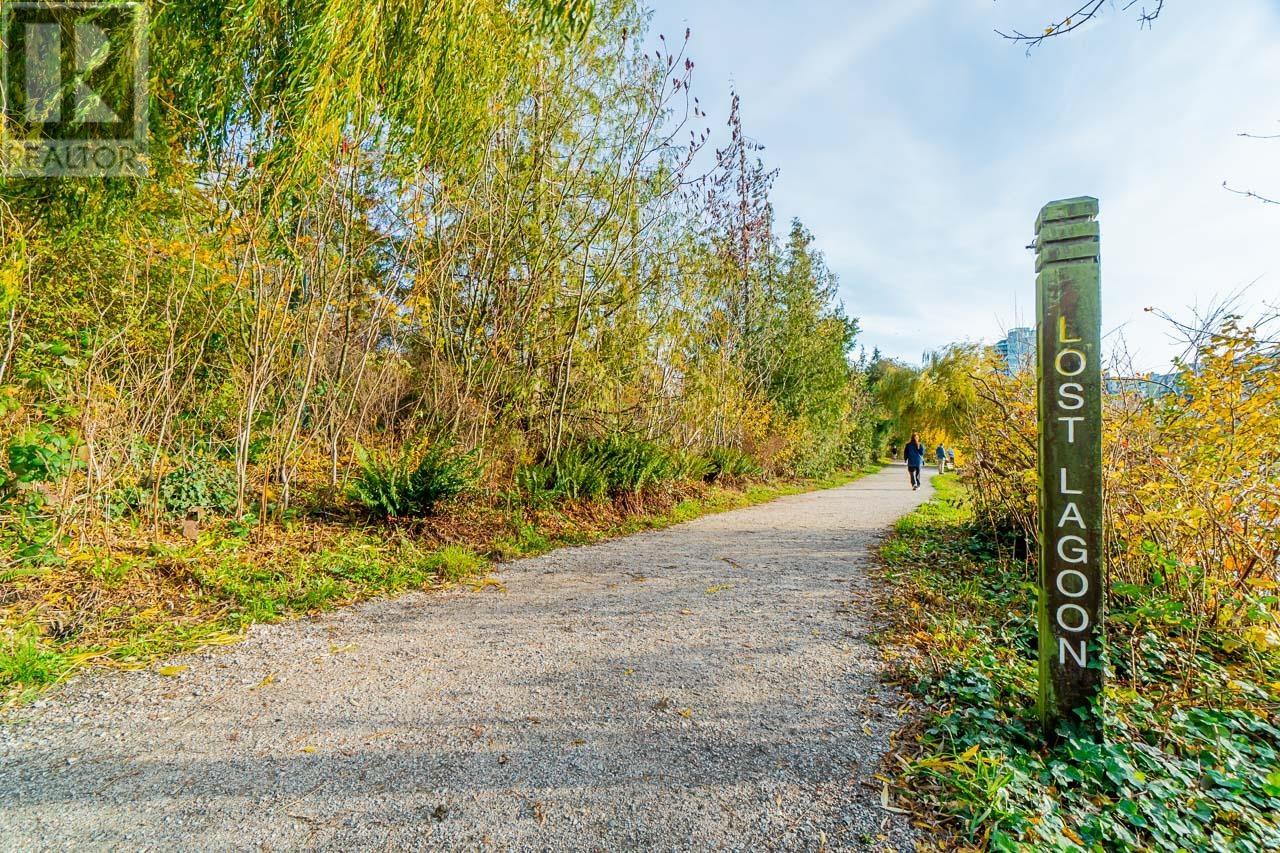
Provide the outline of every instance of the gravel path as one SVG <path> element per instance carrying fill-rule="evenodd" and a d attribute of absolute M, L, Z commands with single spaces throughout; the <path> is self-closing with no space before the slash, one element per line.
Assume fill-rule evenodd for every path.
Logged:
<path fill-rule="evenodd" d="M 875 621 L 875 589 L 866 572 L 867 550 L 893 520 L 928 497 L 929 487 L 912 493 L 901 465 L 843 487 L 801 495 L 592 546 L 572 548 L 504 565 L 496 576 L 507 590 L 410 595 L 358 605 L 316 618 L 254 628 L 244 643 L 174 660 L 190 667 L 174 678 L 147 672 L 95 671 L 36 704 L 0 720 L 0 849 L 261 849 L 389 847 L 419 849 L 912 849 L 912 832 L 903 817 L 882 809 L 875 770 L 897 721 L 899 698 L 879 684 L 876 654 L 865 638 Z"/>

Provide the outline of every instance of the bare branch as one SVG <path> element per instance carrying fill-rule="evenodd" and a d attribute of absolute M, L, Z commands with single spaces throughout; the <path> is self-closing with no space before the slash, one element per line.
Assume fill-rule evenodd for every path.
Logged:
<path fill-rule="evenodd" d="M 1280 138 L 1280 133 L 1274 134 L 1255 134 L 1247 132 L 1239 132 L 1236 136 L 1246 138 L 1264 140 L 1276 139 Z"/>
<path fill-rule="evenodd" d="M 1007 32 L 996 30 L 997 34 L 1010 41 L 1026 45 L 1027 53 L 1047 39 L 1063 35 L 1081 27 L 1099 15 L 1106 0 L 1089 0 L 1076 9 L 1047 26 L 1042 33 L 1030 34 L 1017 30 Z M 1149 10 L 1145 5 L 1141 7 L 1138 20 L 1140 28 L 1150 27 L 1163 11 L 1164 0 L 1155 0 L 1155 6 Z M 1138 4 L 1139 0 L 1127 0 L 1121 8 L 1126 11 Z"/>
<path fill-rule="evenodd" d="M 1225 180 L 1221 186 L 1229 192 L 1246 197 L 1255 199 L 1265 204 L 1280 205 L 1280 200 L 1272 199 L 1258 194 L 1252 191 L 1235 189 L 1230 187 Z"/>

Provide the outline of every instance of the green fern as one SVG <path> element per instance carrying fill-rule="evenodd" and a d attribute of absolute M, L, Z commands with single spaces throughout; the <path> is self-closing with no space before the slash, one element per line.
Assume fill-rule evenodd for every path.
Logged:
<path fill-rule="evenodd" d="M 750 455 L 737 449 L 726 447 L 716 447 L 709 450 L 706 455 L 709 466 L 704 478 L 709 483 L 723 478 L 738 479 L 761 476 L 763 470 Z"/>
<path fill-rule="evenodd" d="M 355 451 L 360 470 L 351 484 L 351 497 L 377 517 L 418 517 L 429 515 L 439 503 L 453 499 L 473 487 L 481 474 L 475 451 L 463 453 L 457 451 L 450 441 L 436 441 L 415 461 L 409 452 L 393 458 L 370 452 L 357 444 Z"/>

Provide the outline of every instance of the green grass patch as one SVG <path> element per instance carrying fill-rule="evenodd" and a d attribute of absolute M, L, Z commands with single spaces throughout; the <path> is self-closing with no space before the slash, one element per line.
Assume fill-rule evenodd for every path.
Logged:
<path fill-rule="evenodd" d="M 81 583 L 92 580 L 108 591 L 150 581 L 154 575 L 180 576 L 188 582 L 182 593 L 165 604 L 131 601 L 103 608 L 82 624 L 55 637 L 41 630 L 42 612 L 39 608 L 7 617 L 0 631 L 0 703 L 24 703 L 93 661 L 132 669 L 185 650 L 236 641 L 249 625 L 316 613 L 371 597 L 461 582 L 486 572 L 490 562 L 469 548 L 451 544 L 430 551 L 403 537 L 390 539 L 365 532 L 344 535 L 320 551 L 305 554 L 283 546 L 266 560 L 249 552 L 242 539 L 231 538 L 197 543 L 184 548 L 156 548 L 151 562 L 94 557 L 83 562 Z M 61 578 L 66 587 L 75 587 L 76 575 Z"/>
<path fill-rule="evenodd" d="M 455 583 L 484 573 L 488 568 L 488 562 L 468 548 L 456 545 L 448 545 L 426 556 L 423 562 L 426 569 L 434 573 L 445 582 Z"/>
<path fill-rule="evenodd" d="M 201 594 L 212 602 L 228 602 L 231 609 L 222 619 L 229 628 L 239 629 L 249 624 L 320 611 L 362 599 L 436 585 L 454 583 L 484 572 L 489 563 L 470 549 L 451 544 L 428 552 L 404 537 L 389 541 L 366 534 L 352 534 L 318 553 L 306 555 L 283 553 L 265 565 L 235 552 L 210 565 L 198 565 L 194 571 L 201 584 Z"/>
<path fill-rule="evenodd" d="M 18 684 L 29 690 L 36 689 L 44 685 L 55 683 L 62 678 L 71 666 L 67 656 L 44 640 L 31 625 L 18 630 L 8 630 L 0 638 L 0 684 Z"/>
<path fill-rule="evenodd" d="M 502 560 L 509 560 L 524 557 L 536 556 L 551 550 L 554 546 L 553 541 L 535 525 L 527 521 L 522 517 L 516 516 L 512 521 L 513 533 L 495 538 L 492 549 L 495 558 Z"/>
<path fill-rule="evenodd" d="M 987 530 L 974 526 L 961 483 L 951 473 L 937 478 L 934 498 L 900 522 L 880 553 L 893 589 L 892 628 L 881 640 L 886 659 L 919 700 L 921 715 L 895 769 L 903 796 L 929 822 L 948 829 L 957 845 L 1000 850 L 1280 850 L 1280 731 L 1277 726 L 1280 662 L 1202 628 L 1196 631 L 1152 589 L 1139 596 L 1112 594 L 1108 619 L 1111 666 L 1103 704 L 1104 742 L 1068 735 L 1053 749 L 1043 746 L 1035 704 L 1037 678 L 1035 596 L 1031 567 L 1013 561 Z"/>

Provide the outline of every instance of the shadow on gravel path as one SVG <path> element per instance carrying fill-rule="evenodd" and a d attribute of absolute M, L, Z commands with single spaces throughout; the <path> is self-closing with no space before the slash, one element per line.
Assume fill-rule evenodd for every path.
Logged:
<path fill-rule="evenodd" d="M 499 567 L 505 592 L 417 594 L 366 603 L 312 619 L 254 628 L 242 644 L 177 659 L 191 667 L 174 679 L 147 673 L 95 672 L 30 708 L 9 714 L 0 728 L 0 849 L 158 847 L 162 849 L 344 847 L 550 849 L 819 849 L 911 849 L 912 832 L 901 816 L 882 810 L 874 773 L 897 721 L 898 697 L 880 684 L 876 652 L 865 639 L 875 623 L 876 591 L 866 571 L 869 548 L 896 518 L 927 499 L 932 490 L 910 491 L 903 466 L 895 465 L 841 488 L 795 496 L 593 546 L 566 549 Z"/>

